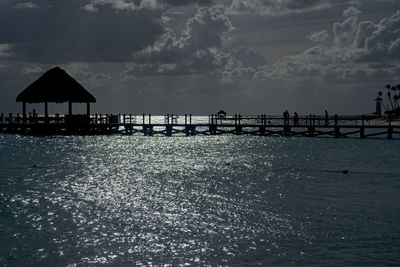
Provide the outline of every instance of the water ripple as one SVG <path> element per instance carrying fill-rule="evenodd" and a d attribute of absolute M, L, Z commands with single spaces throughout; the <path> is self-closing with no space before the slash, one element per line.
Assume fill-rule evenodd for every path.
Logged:
<path fill-rule="evenodd" d="M 0 239 L 0 245 L 4 252 L 0 256 L 0 263 L 18 266 L 27 264 L 32 257 L 37 263 L 76 266 L 81 264 L 150 265 L 166 264 L 175 265 L 278 265 L 289 262 L 299 265 L 326 264 L 322 251 L 330 249 L 329 242 L 333 242 L 336 249 L 342 248 L 341 252 L 329 258 L 328 262 L 339 262 L 358 238 L 366 234 L 367 225 L 357 233 L 355 224 L 366 220 L 370 223 L 388 224 L 374 217 L 384 211 L 378 209 L 368 210 L 355 198 L 357 191 L 347 194 L 350 185 L 359 178 L 356 172 L 343 179 L 343 173 L 323 171 L 332 169 L 332 165 L 327 162 L 331 156 L 324 153 L 324 149 L 304 150 L 310 143 L 302 141 L 296 143 L 280 138 L 263 139 L 247 137 L 145 138 L 139 137 L 61 137 L 45 138 L 0 136 L 0 147 L 13 152 L 2 157 L 0 201 L 0 228 L 4 234 Z M 352 205 L 365 213 L 358 218 L 346 219 L 353 211 L 345 209 L 346 205 Z M 366 197 L 368 189 L 358 187 L 358 197 Z M 335 151 L 336 143 L 317 143 L 313 146 L 324 145 Z M 333 165 L 339 169 L 348 167 L 340 160 Z M 397 196 L 386 189 L 384 193 L 389 199 Z M 396 212 L 391 219 L 395 225 L 400 212 Z M 368 168 L 358 173 L 368 177 Z M 397 232 L 392 242 L 398 244 L 399 236 Z M 384 231 L 378 238 L 388 238 Z M 374 184 L 372 176 L 367 179 Z"/>

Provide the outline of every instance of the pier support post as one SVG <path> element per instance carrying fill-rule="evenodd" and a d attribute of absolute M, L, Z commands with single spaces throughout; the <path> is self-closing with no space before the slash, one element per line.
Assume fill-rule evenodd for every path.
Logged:
<path fill-rule="evenodd" d="M 154 132 L 153 130 L 153 126 L 151 125 L 143 125 L 143 132 L 145 136 L 153 136 Z"/>
<path fill-rule="evenodd" d="M 365 138 L 365 134 L 364 119 L 364 115 L 361 116 L 361 121 L 360 134 L 360 138 Z"/>
<path fill-rule="evenodd" d="M 266 129 L 265 125 L 263 125 L 259 127 L 259 132 L 261 136 L 264 136 L 266 131 Z"/>
<path fill-rule="evenodd" d="M 389 125 L 388 130 L 388 139 L 392 139 L 393 137 L 393 127 Z"/>
<path fill-rule="evenodd" d="M 191 125 L 187 125 L 186 124 L 185 129 L 186 136 L 192 136 L 196 135 L 196 126 Z"/>
<path fill-rule="evenodd" d="M 284 125 L 284 130 L 283 128 L 284 134 L 284 136 L 290 136 L 291 129 L 290 125 Z"/>
<path fill-rule="evenodd" d="M 315 137 L 315 127 L 313 126 L 309 126 L 308 129 L 308 133 L 309 137 Z"/>
<path fill-rule="evenodd" d="M 235 134 L 237 135 L 241 135 L 242 133 L 242 126 L 241 125 L 237 125 L 236 127 L 235 125 Z"/>
<path fill-rule="evenodd" d="M 166 136 L 172 136 L 173 126 L 171 125 L 166 125 Z"/>
<path fill-rule="evenodd" d="M 215 135 L 217 131 L 217 126 L 215 125 L 210 125 L 209 128 L 210 135 Z"/>
<path fill-rule="evenodd" d="M 340 127 L 336 125 L 334 128 L 335 135 L 334 133 L 335 137 L 335 138 L 339 138 L 341 134 L 340 131 Z"/>
<path fill-rule="evenodd" d="M 365 129 L 363 125 L 360 129 L 360 138 L 365 138 Z"/>
<path fill-rule="evenodd" d="M 133 126 L 129 124 L 124 124 L 125 133 L 128 134 L 133 134 Z"/>

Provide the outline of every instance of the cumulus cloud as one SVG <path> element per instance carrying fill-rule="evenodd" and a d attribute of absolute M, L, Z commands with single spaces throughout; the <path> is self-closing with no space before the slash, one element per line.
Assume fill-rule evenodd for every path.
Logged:
<path fill-rule="evenodd" d="M 340 22 L 338 22 L 334 23 L 333 27 L 333 31 L 334 39 L 335 46 L 342 47 L 348 47 L 352 45 L 355 39 L 359 24 L 359 21 L 358 17 L 350 17 L 345 20 L 346 21 Z"/>
<path fill-rule="evenodd" d="M 323 42 L 329 38 L 330 36 L 330 35 L 327 29 L 318 32 L 314 31 L 309 34 L 306 38 L 307 39 L 314 42 Z"/>
<path fill-rule="evenodd" d="M 343 16 L 347 17 L 356 16 L 360 15 L 362 12 L 358 9 L 355 7 L 351 6 L 349 7 L 345 10 L 343 12 Z"/>
<path fill-rule="evenodd" d="M 236 31 L 222 6 L 200 7 L 193 17 L 189 18 L 185 27 L 180 34 L 176 34 L 171 28 L 167 28 L 166 33 L 152 45 L 141 51 L 134 54 L 134 59 L 137 63 L 130 67 L 129 70 L 123 73 L 125 78 L 128 74 L 132 75 L 155 74 L 160 74 L 209 73 L 216 70 L 222 72 L 231 71 L 236 68 L 248 67 L 265 64 L 265 60 L 259 55 L 247 47 L 242 47 L 234 48 L 230 47 L 231 33 Z"/>
<path fill-rule="evenodd" d="M 367 21 L 363 24 L 363 27 L 360 27 L 360 31 L 357 37 L 358 45 L 364 48 L 366 52 L 362 59 L 363 60 L 368 60 L 377 61 L 399 59 L 400 57 L 400 10 L 393 15 L 380 21 L 378 24 L 374 24 L 373 22 Z"/>
<path fill-rule="evenodd" d="M 168 28 L 163 36 L 156 41 L 153 45 L 136 54 L 137 59 L 143 58 L 152 61 L 168 62 L 172 60 L 177 60 L 177 58 L 185 58 L 190 55 L 199 50 L 215 47 L 220 47 L 229 39 L 230 35 L 234 28 L 228 17 L 224 13 L 224 9 L 217 7 L 205 8 L 199 8 L 195 15 L 187 21 L 186 26 L 179 36 L 170 28 Z"/>
<path fill-rule="evenodd" d="M 383 19 L 378 24 L 371 21 L 359 21 L 358 17 L 354 16 L 346 18 L 343 22 L 334 23 L 332 30 L 332 42 L 324 45 L 320 44 L 297 55 L 283 58 L 272 65 L 265 65 L 262 70 L 254 74 L 255 79 L 263 79 L 289 81 L 298 81 L 311 80 L 318 83 L 329 83 L 358 82 L 372 80 L 377 80 L 394 79 L 400 69 L 400 29 L 400 10 L 394 14 Z M 326 30 L 321 32 L 314 32 L 309 35 L 309 38 L 319 42 L 319 35 L 325 36 L 329 34 Z"/>

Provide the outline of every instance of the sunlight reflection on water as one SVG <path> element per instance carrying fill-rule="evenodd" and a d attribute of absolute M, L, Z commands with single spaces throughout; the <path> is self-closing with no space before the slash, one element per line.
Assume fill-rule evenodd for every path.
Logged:
<path fill-rule="evenodd" d="M 181 263 L 200 262 L 206 263 L 211 257 L 227 262 L 245 246 L 245 254 L 255 250 L 259 241 L 273 250 L 275 238 L 283 236 L 301 234 L 292 228 L 290 216 L 280 214 L 271 206 L 266 205 L 268 191 L 258 192 L 258 180 L 239 180 L 247 171 L 252 169 L 259 155 L 253 154 L 242 155 L 228 138 L 219 138 L 217 143 L 214 138 L 204 139 L 194 139 L 160 138 L 155 142 L 151 139 L 139 139 L 119 138 L 100 146 L 88 146 L 90 153 L 79 156 L 79 160 L 85 167 L 78 172 L 68 176 L 60 185 L 60 189 L 68 194 L 68 201 L 63 204 L 64 208 L 72 213 L 81 245 L 101 245 L 103 259 L 112 260 L 119 256 L 124 256 L 136 263 L 150 260 L 158 262 L 169 261 Z M 272 240 L 257 240 L 260 234 L 267 234 Z M 98 256 L 82 259 L 89 263 L 97 262 Z M 267 164 L 272 156 L 268 156 L 262 161 Z"/>
<path fill-rule="evenodd" d="M 315 258 L 314 264 L 326 264 L 322 249 L 328 249 L 330 241 L 342 247 L 351 246 L 350 236 L 357 238 L 368 233 L 370 225 L 361 234 L 357 232 L 360 221 L 368 219 L 372 213 L 387 213 L 385 209 L 371 209 L 371 205 L 362 207 L 371 201 L 370 191 L 377 179 L 387 179 L 388 175 L 369 175 L 374 168 L 367 158 L 358 162 L 357 168 L 366 172 L 362 176 L 348 175 L 354 179 L 343 180 L 343 174 L 335 171 L 348 167 L 348 157 L 336 158 L 334 152 L 353 149 L 328 140 L 313 141 L 298 139 L 240 137 L 229 136 L 223 137 L 164 138 L 104 136 L 100 137 L 59 137 L 45 138 L 0 136 L 0 146 L 11 153 L 2 153 L 1 186 L 0 198 L 2 206 L 0 214 L 0 226 L 6 234 L 0 238 L 0 245 L 4 252 L 0 257 L 0 261 L 16 266 L 23 265 L 33 258 L 38 262 L 49 264 L 90 264 L 143 265 L 166 264 L 237 265 L 278 265 L 289 262 L 308 266 L 305 256 Z M 387 205 L 397 198 L 394 187 L 381 192 L 388 198 L 382 201 Z M 345 250 L 330 257 L 330 262 L 337 262 L 349 251 Z M 354 206 L 361 216 L 347 221 L 352 212 L 346 208 Z M 362 178 L 369 182 L 357 188 L 353 187 Z M 329 155 L 324 152 L 327 146 L 332 151 Z M 400 218 L 398 211 L 390 219 Z M 379 221 L 384 226 L 387 221 Z"/>

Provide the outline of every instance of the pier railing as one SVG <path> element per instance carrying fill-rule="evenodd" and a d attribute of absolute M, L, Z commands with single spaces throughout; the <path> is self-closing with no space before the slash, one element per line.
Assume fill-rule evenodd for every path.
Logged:
<path fill-rule="evenodd" d="M 263 136 L 288 136 L 311 137 L 358 137 L 363 138 L 372 137 L 393 139 L 400 138 L 400 124 L 399 120 L 394 121 L 393 118 L 377 118 L 373 116 L 330 116 L 308 115 L 283 117 L 263 114 L 259 115 L 244 115 L 240 114 L 228 115 L 212 114 L 208 116 L 193 116 L 189 114 L 180 115 L 168 114 L 157 116 L 143 114 L 139 115 L 127 114 L 105 114 L 79 115 L 61 115 L 57 114 L 45 116 L 36 114 L 25 117 L 11 113 L 6 116 L 0 113 L 0 132 L 7 133 L 38 134 L 113 134 L 118 133 L 131 135 L 138 133 L 150 136 L 157 135 L 169 136 L 182 134 L 188 136 L 201 134 L 206 135 L 232 134 L 239 135 L 245 134 Z"/>
<path fill-rule="evenodd" d="M 221 116 L 214 114 L 207 116 L 192 116 L 191 114 L 177 115 L 171 114 L 159 115 L 143 114 L 139 115 L 127 114 L 93 114 L 89 116 L 85 115 L 64 115 L 56 114 L 47 116 L 36 114 L 24 118 L 19 114 L 8 113 L 8 115 L 0 114 L 0 124 L 61 124 L 79 121 L 95 125 L 100 124 L 108 124 L 123 125 L 127 124 L 138 125 L 147 125 L 151 124 L 158 125 L 186 125 L 190 124 L 203 125 L 247 125 L 254 126 L 258 125 L 265 126 L 283 125 L 300 126 L 317 126 L 352 125 L 356 126 L 361 125 L 370 125 L 374 118 L 366 116 L 337 116 L 303 115 L 298 117 L 292 116 L 286 117 L 262 114 L 263 115 L 245 115 L 237 114 L 226 116 Z M 389 123 L 393 120 L 387 117 L 386 121 Z"/>

